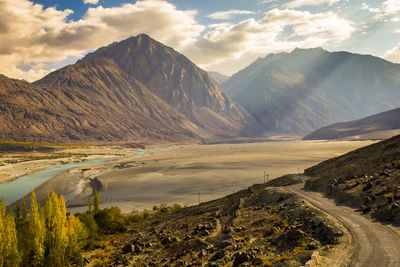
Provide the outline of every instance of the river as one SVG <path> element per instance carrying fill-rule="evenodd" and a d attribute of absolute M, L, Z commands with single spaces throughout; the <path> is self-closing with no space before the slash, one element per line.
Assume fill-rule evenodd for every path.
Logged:
<path fill-rule="evenodd" d="M 23 176 L 11 181 L 0 184 L 0 197 L 4 197 L 6 204 L 7 205 L 11 204 L 27 195 L 34 189 L 38 187 L 46 182 L 62 173 L 67 171 L 73 168 L 86 166 L 91 165 L 99 164 L 119 158 L 120 157 L 112 157 L 110 158 L 106 158 L 94 160 L 87 161 L 78 163 L 73 163 L 61 165 L 52 166 L 30 174 Z M 140 151 L 136 151 L 127 155 L 128 156 L 132 156 L 132 154 L 136 156 L 143 156 L 157 151 L 168 150 L 172 147 L 159 147 L 157 148 L 153 148 L 147 149 Z"/>

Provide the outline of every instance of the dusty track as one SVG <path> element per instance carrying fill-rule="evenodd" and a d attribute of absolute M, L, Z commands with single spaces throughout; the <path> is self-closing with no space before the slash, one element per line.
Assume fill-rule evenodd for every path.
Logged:
<path fill-rule="evenodd" d="M 354 250 L 346 265 L 353 267 L 371 267 L 382 266 L 389 267 L 391 266 L 396 267 L 400 266 L 400 255 L 399 251 L 400 245 L 400 229 L 374 221 L 366 216 L 362 215 L 351 208 L 337 205 L 334 201 L 325 197 L 320 193 L 305 191 L 302 184 L 286 187 L 288 191 L 295 193 L 316 207 L 326 212 L 343 223 L 350 232 L 352 236 L 352 243 Z M 346 262 L 344 258 L 341 262 Z"/>

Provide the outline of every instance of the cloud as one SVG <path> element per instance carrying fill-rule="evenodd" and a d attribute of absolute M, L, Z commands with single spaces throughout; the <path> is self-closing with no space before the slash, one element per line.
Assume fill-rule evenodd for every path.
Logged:
<path fill-rule="evenodd" d="M 226 20 L 231 18 L 235 15 L 243 15 L 254 14 L 256 13 L 252 11 L 240 10 L 233 10 L 235 9 L 231 10 L 219 12 L 216 12 L 206 16 L 212 19 L 219 20 Z"/>
<path fill-rule="evenodd" d="M 339 44 L 349 38 L 355 29 L 353 23 L 331 12 L 313 13 L 302 11 L 272 9 L 259 20 L 251 18 L 235 24 L 222 23 L 205 26 L 198 23 L 195 18 L 197 12 L 193 10 L 178 10 L 175 5 L 163 0 L 140 0 L 134 3 L 128 3 L 118 7 L 105 8 L 101 6 L 90 7 L 79 21 L 67 20 L 73 10 L 58 10 L 54 7 L 44 9 L 42 5 L 33 3 L 27 0 L 0 0 L 0 73 L 10 77 L 21 78 L 31 81 L 38 79 L 60 65 L 67 59 L 75 59 L 81 57 L 87 51 L 143 33 L 147 34 L 159 41 L 176 49 L 204 68 L 218 68 L 222 72 L 230 74 L 244 67 L 258 57 L 271 53 L 291 50 L 298 46 L 303 48 Z"/>
<path fill-rule="evenodd" d="M 330 12 L 314 14 L 306 11 L 285 10 L 273 9 L 265 14 L 261 20 L 248 19 L 234 25 L 222 25 L 205 34 L 202 38 L 198 40 L 189 48 L 183 50 L 184 53 L 204 68 L 211 69 L 218 67 L 220 71 L 229 74 L 236 71 L 240 68 L 244 67 L 257 57 L 276 52 L 289 51 L 297 47 L 307 48 L 320 46 L 337 44 L 349 38 L 355 29 L 352 22 L 339 17 L 337 14 Z M 289 27 L 292 32 L 290 36 L 282 37 L 284 30 Z M 225 63 L 230 61 L 230 65 Z"/>
<path fill-rule="evenodd" d="M 397 46 L 389 50 L 384 54 L 383 58 L 389 61 L 396 63 L 400 63 L 400 42 Z"/>
<path fill-rule="evenodd" d="M 83 0 L 84 4 L 90 4 L 97 5 L 99 1 L 100 0 Z"/>
<path fill-rule="evenodd" d="M 374 18 L 375 20 L 382 21 L 388 21 L 392 16 L 397 14 L 400 13 L 400 1 L 398 0 L 387 0 L 378 8 L 373 8 L 369 7 L 369 5 L 365 3 L 362 4 L 362 9 L 368 10 L 369 12 L 374 13 L 376 14 Z"/>
<path fill-rule="evenodd" d="M 338 2 L 340 2 L 340 0 L 294 0 L 290 2 L 289 2 L 284 5 L 284 7 L 289 8 L 296 8 L 304 6 L 316 6 L 326 4 L 332 5 Z"/>
<path fill-rule="evenodd" d="M 195 19 L 196 11 L 190 10 L 177 10 L 175 6 L 163 0 L 146 0 L 138 1 L 134 4 L 125 4 L 119 7 L 105 8 L 101 6 L 89 8 L 85 15 L 78 21 L 67 21 L 68 16 L 74 11 L 68 9 L 60 11 L 53 7 L 45 9 L 42 5 L 33 3 L 27 0 L 1 0 L 0 5 L 0 73 L 10 77 L 27 79 L 31 81 L 40 78 L 51 70 L 51 63 L 62 61 L 71 56 L 78 57 L 88 50 L 93 49 L 142 33 L 146 33 L 158 40 L 177 49 L 187 46 L 195 40 L 206 27 L 198 24 Z"/>

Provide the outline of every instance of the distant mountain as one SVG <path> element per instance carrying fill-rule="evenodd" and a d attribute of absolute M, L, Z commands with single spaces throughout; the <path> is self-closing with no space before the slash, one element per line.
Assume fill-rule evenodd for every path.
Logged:
<path fill-rule="evenodd" d="M 384 139 L 389 138 L 400 133 L 400 108 L 392 110 L 358 120 L 347 122 L 333 124 L 320 129 L 304 137 L 304 140 L 312 140 L 335 139 Z"/>
<path fill-rule="evenodd" d="M 347 121 L 357 119 L 398 107 L 400 100 L 400 66 L 376 57 L 345 52 L 328 52 L 320 48 L 313 49 L 296 49 L 289 53 L 272 54 L 257 60 L 251 65 L 234 75 L 222 85 L 226 93 L 237 101 L 245 108 L 270 132 L 292 134 L 301 134 L 308 133 L 325 126 L 340 121 Z"/>
<path fill-rule="evenodd" d="M 249 113 L 226 96 L 212 78 L 182 55 L 145 35 L 139 35 L 97 50 L 76 63 L 58 70 L 31 84 L 23 81 L 0 77 L 0 123 L 5 126 L 0 128 L 0 138 L 4 140 L 69 142 L 74 141 L 129 141 L 141 139 L 175 141 L 257 135 L 264 131 Z"/>
<path fill-rule="evenodd" d="M 222 84 L 224 82 L 229 79 L 229 76 L 222 74 L 218 72 L 212 71 L 208 71 L 208 73 L 218 84 Z"/>

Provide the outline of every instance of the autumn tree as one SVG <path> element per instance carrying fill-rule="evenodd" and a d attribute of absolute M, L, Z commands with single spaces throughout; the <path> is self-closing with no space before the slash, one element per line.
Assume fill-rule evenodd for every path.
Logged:
<path fill-rule="evenodd" d="M 88 202 L 88 212 L 91 213 L 92 213 L 92 211 L 91 198 L 89 195 Z"/>
<path fill-rule="evenodd" d="M 28 255 L 30 264 L 33 266 L 39 266 L 43 265 L 45 252 L 44 246 L 45 232 L 43 221 L 42 222 L 40 211 L 39 213 L 40 206 L 36 198 L 35 192 L 33 189 L 30 199 L 30 212 L 28 221 L 29 231 L 28 229 L 29 235 L 29 240 L 26 241 L 30 243 L 29 246 L 30 250 Z"/>
<path fill-rule="evenodd" d="M 48 195 L 44 205 L 43 211 L 46 228 L 46 236 L 45 243 L 47 255 L 47 264 L 51 266 L 64 266 L 64 254 L 66 243 L 66 211 L 64 198 L 61 195 L 60 199 L 54 191 Z"/>
<path fill-rule="evenodd" d="M 21 220 L 25 222 L 27 219 L 27 209 L 25 201 L 25 199 L 22 200 L 21 211 Z"/>
<path fill-rule="evenodd" d="M 99 202 L 100 203 L 98 191 L 95 188 L 94 193 L 94 213 L 96 213 L 100 211 L 100 206 Z"/>
<path fill-rule="evenodd" d="M 69 214 L 67 218 L 66 225 L 67 241 L 68 239 L 66 250 L 66 258 L 68 259 L 68 263 L 80 263 L 82 259 L 80 252 L 83 247 L 85 246 L 88 235 L 87 230 L 78 218 L 71 214 Z"/>
<path fill-rule="evenodd" d="M 14 218 L 12 213 L 6 213 L 6 205 L 3 197 L 0 202 L 0 266 L 18 266 L 19 264 L 20 258 L 18 250 L 18 245 L 17 232 Z"/>

